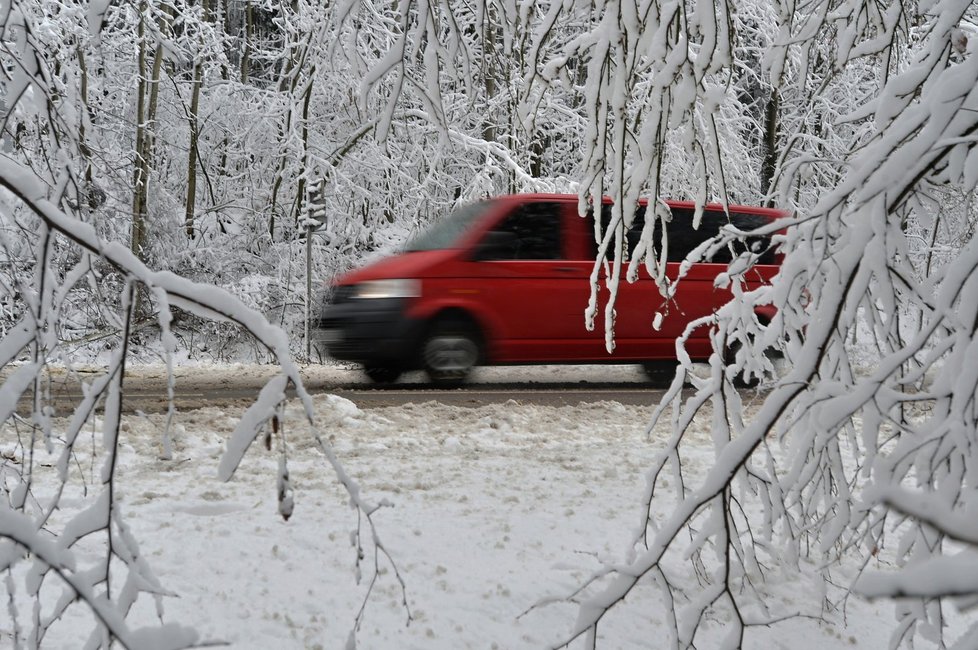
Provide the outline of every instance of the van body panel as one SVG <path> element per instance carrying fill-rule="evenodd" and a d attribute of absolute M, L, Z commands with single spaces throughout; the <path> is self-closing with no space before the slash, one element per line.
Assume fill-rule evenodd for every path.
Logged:
<path fill-rule="evenodd" d="M 615 253 L 599 265 L 598 310 L 592 332 L 584 324 L 590 293 L 590 277 L 595 267 L 594 215 L 579 216 L 577 196 L 536 194 L 500 197 L 464 208 L 460 214 L 445 220 L 445 232 L 422 233 L 415 242 L 418 247 L 445 245 L 443 249 L 407 251 L 339 277 L 334 284 L 334 295 L 319 324 L 319 338 L 331 356 L 339 359 L 408 369 L 422 366 L 420 349 L 431 326 L 449 313 L 457 320 L 461 315 L 477 328 L 483 346 L 482 361 L 488 364 L 643 362 L 676 359 L 676 340 L 697 318 L 708 322 L 714 311 L 733 297 L 728 287 L 717 286 L 717 278 L 727 270 L 727 263 L 693 263 L 669 300 L 664 299 L 643 262 L 633 283 L 626 280 L 629 252 L 625 250 L 614 313 L 615 347 L 610 353 L 605 347 L 604 312 L 610 293 L 607 284 Z M 415 280 L 419 294 L 379 301 L 345 298 L 365 283 L 389 280 Z M 711 351 L 708 323 L 692 332 L 685 349 L 695 359 L 706 359 Z M 747 223 L 770 221 L 786 214 L 777 210 L 731 206 L 729 214 L 741 215 Z M 779 271 L 776 263 L 755 266 L 747 276 L 747 291 L 767 282 Z M 675 221 L 691 215 L 692 202 L 670 202 Z M 665 268 L 668 279 L 676 281 L 681 264 L 670 260 Z M 641 224 L 638 212 L 633 230 L 628 232 L 630 247 Z M 710 206 L 713 229 L 718 221 L 718 206 Z M 652 327 L 656 313 L 662 314 L 659 330 Z M 769 309 L 758 316 L 770 320 L 774 313 Z"/>
<path fill-rule="evenodd" d="M 460 254 L 460 250 L 440 250 L 434 251 L 409 252 L 381 259 L 364 267 L 352 271 L 342 276 L 339 285 L 352 285 L 368 281 L 398 278 L 414 278 L 419 279 L 427 276 L 446 262 Z"/>
<path fill-rule="evenodd" d="M 385 299 L 358 303 L 333 304 L 324 314 L 314 334 L 319 345 L 327 350 L 334 358 L 362 363 L 380 363 L 410 366 L 416 362 L 404 358 L 405 351 L 413 349 L 423 329 L 424 322 L 406 317 L 405 299 Z"/>

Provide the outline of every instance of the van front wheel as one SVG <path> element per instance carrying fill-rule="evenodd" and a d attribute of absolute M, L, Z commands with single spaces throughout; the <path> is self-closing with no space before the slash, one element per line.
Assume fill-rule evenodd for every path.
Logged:
<path fill-rule="evenodd" d="M 450 322 L 437 323 L 431 330 L 423 343 L 422 352 L 422 361 L 425 371 L 434 383 L 456 383 L 464 381 L 480 360 L 481 352 L 477 336 L 471 327 L 464 323 Z"/>

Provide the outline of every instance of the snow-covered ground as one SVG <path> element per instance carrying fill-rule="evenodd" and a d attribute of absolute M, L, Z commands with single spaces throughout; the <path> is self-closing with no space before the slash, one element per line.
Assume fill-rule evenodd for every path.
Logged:
<path fill-rule="evenodd" d="M 633 529 L 643 520 L 640 499 L 644 471 L 665 432 L 645 433 L 652 408 L 602 402 L 566 408 L 521 404 L 517 394 L 509 403 L 474 408 L 450 407 L 431 402 L 365 410 L 345 399 L 323 393 L 314 397 L 320 428 L 370 501 L 392 503 L 377 514 L 378 531 L 406 585 L 406 600 L 387 560 L 380 559 L 381 572 L 358 636 L 360 648 L 396 649 L 539 648 L 562 642 L 576 615 L 569 605 L 532 606 L 542 599 L 569 594 L 603 561 L 624 560 Z M 290 406 L 285 424 L 296 503 L 294 515 L 286 522 L 277 513 L 275 476 L 280 456 L 254 444 L 234 478 L 226 484 L 217 479 L 217 464 L 240 413 L 211 408 L 177 414 L 173 430 L 176 453 L 172 460 L 159 460 L 163 415 L 125 418 L 118 484 L 123 511 L 161 583 L 178 597 L 165 599 L 166 619 L 198 628 L 204 640 L 226 642 L 233 648 L 340 648 L 348 637 L 374 569 L 369 543 L 360 584 L 356 583 L 356 555 L 350 539 L 358 520 L 327 462 L 312 444 L 300 409 Z M 827 611 L 813 586 L 774 572 L 768 586 L 783 610 L 804 615 L 773 626 L 749 630 L 746 648 L 884 648 L 893 622 L 892 603 L 849 600 L 847 611 Z M 656 648 L 665 637 L 663 613 L 654 589 L 641 588 L 599 628 L 603 648 Z M 92 626 L 78 607 L 50 632 L 44 647 L 79 648 Z M 132 625 L 154 623 L 154 604 L 143 597 L 130 617 Z M 711 463 L 711 441 L 704 426 L 702 452 L 691 457 L 691 474 Z M 91 484 L 97 481 L 100 459 L 78 458 L 75 469 Z M 10 647 L 11 620 L 0 615 L 0 647 Z M 268 371 L 237 366 L 196 370 L 215 374 Z M 20 591 L 20 624 L 27 627 L 32 609 Z M 536 369 L 550 379 L 573 369 Z M 712 625 L 722 630 L 722 615 Z"/>

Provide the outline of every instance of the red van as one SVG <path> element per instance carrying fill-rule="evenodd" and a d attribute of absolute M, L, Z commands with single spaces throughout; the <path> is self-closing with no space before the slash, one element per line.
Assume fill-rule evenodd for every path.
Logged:
<path fill-rule="evenodd" d="M 663 298 L 643 268 L 636 283 L 621 281 L 616 306 L 614 353 L 607 353 L 602 326 L 587 332 L 584 316 L 590 293 L 589 278 L 597 252 L 592 214 L 579 216 L 577 195 L 532 194 L 504 196 L 462 206 L 406 243 L 402 253 L 339 277 L 332 286 L 316 334 L 319 343 L 334 359 L 358 362 L 374 382 L 394 382 L 406 370 L 424 369 L 435 382 L 461 382 L 476 365 L 587 363 L 640 363 L 652 374 L 675 369 L 675 341 L 690 321 L 708 315 L 732 297 L 729 291 L 716 288 L 714 280 L 732 258 L 729 249 L 691 268 L 680 284 L 658 329 L 653 328 L 653 314 L 662 308 Z M 694 207 L 692 202 L 668 202 L 673 217 L 668 224 L 668 275 L 674 279 L 685 255 L 727 223 L 748 231 L 764 225 L 786 213 L 767 208 L 706 206 L 699 229 L 692 228 Z M 756 253 L 759 263 L 749 274 L 748 287 L 766 282 L 777 272 L 780 259 L 767 236 L 740 243 Z M 687 344 L 692 359 L 708 359 L 711 349 L 707 327 Z M 645 204 L 639 204 L 627 240 L 633 249 L 642 228 Z M 600 212 L 606 224 L 610 220 L 611 204 L 606 201 Z"/>

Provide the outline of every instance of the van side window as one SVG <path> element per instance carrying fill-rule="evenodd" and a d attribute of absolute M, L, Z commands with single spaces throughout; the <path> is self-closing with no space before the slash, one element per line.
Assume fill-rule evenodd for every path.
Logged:
<path fill-rule="evenodd" d="M 714 237 L 728 223 L 741 230 L 748 231 L 766 225 L 769 221 L 760 215 L 731 211 L 729 219 L 722 211 L 710 210 L 704 212 L 699 228 L 693 229 L 693 208 L 672 207 L 672 218 L 667 227 L 668 237 L 668 262 L 682 262 L 692 250 L 708 239 Z M 775 251 L 771 249 L 769 236 L 756 236 L 733 242 L 732 246 L 736 254 L 748 250 L 760 256 L 756 263 L 763 264 L 775 264 Z M 645 206 L 639 206 L 636 211 L 632 226 L 626 233 L 627 255 L 625 259 L 630 259 L 641 237 L 646 211 Z M 729 248 L 723 248 L 704 262 L 728 264 L 732 258 Z M 662 223 L 656 220 L 653 232 L 653 243 L 656 251 L 660 251 L 662 244 Z M 606 230 L 611 221 L 611 206 L 605 204 L 602 208 L 602 224 Z M 615 256 L 609 252 L 609 260 Z"/>
<path fill-rule="evenodd" d="M 505 250 L 494 250 L 491 259 L 504 260 L 553 260 L 562 258 L 561 233 L 561 219 L 563 208 L 562 204 L 547 202 L 530 202 L 520 206 L 492 230 L 495 232 L 508 233 L 510 243 Z"/>
<path fill-rule="evenodd" d="M 776 252 L 772 245 L 770 235 L 748 237 L 733 243 L 734 249 L 738 254 L 747 250 L 759 256 L 756 263 L 761 264 L 776 264 Z M 750 231 L 769 224 L 769 220 L 759 215 L 739 212 L 730 212 L 731 224 L 742 231 Z"/>
<path fill-rule="evenodd" d="M 625 234 L 626 254 L 624 258 L 626 261 L 631 259 L 634 251 L 640 239 L 644 222 L 644 217 L 646 209 L 644 205 L 639 205 L 636 209 L 631 228 Z M 612 216 L 612 205 L 605 203 L 601 209 L 601 215 L 602 233 L 606 234 L 611 224 Z M 615 244 L 613 236 L 612 237 L 606 259 L 613 260 L 616 256 L 614 248 Z M 657 249 L 661 242 L 661 227 L 654 234 Z M 593 210 L 589 212 L 589 228 L 592 228 Z M 597 250 L 597 244 L 594 244 L 594 251 L 593 258 Z"/>
<path fill-rule="evenodd" d="M 704 212 L 699 231 L 692 231 L 692 210 L 688 210 L 688 216 L 683 214 L 684 222 L 680 227 L 695 233 L 690 239 L 692 246 L 686 249 L 684 254 L 703 241 L 718 234 L 723 227 L 729 224 L 740 230 L 749 231 L 769 223 L 765 218 L 755 214 L 732 212 L 728 216 L 721 211 L 712 210 Z M 774 251 L 770 249 L 770 238 L 766 236 L 759 236 L 731 242 L 729 247 L 721 248 L 707 262 L 728 264 L 732 258 L 730 247 L 734 250 L 734 255 L 738 255 L 748 250 L 761 256 L 756 263 L 769 264 L 774 262 Z M 669 236 L 672 237 L 672 229 Z"/>
<path fill-rule="evenodd" d="M 704 241 L 718 232 L 716 223 L 709 218 L 709 213 L 705 213 L 698 229 L 693 229 L 693 222 L 694 210 L 690 208 L 672 208 L 672 219 L 667 225 L 668 241 L 668 262 L 682 262 L 690 252 Z M 657 224 L 657 228 L 661 228 L 661 224 Z"/>

